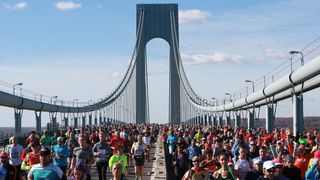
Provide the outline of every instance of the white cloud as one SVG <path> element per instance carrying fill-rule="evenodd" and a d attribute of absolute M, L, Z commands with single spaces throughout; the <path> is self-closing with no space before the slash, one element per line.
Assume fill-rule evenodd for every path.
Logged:
<path fill-rule="evenodd" d="M 210 15 L 210 13 L 208 12 L 195 9 L 191 10 L 185 10 L 187 11 L 180 10 L 179 13 L 179 21 L 181 24 L 186 23 L 201 23 L 206 22 L 208 18 Z"/>
<path fill-rule="evenodd" d="M 61 2 L 57 2 L 55 5 L 56 8 L 60 10 L 73 10 L 79 8 L 81 8 L 82 4 L 78 4 L 70 1 L 66 2 L 68 1 L 59 1 Z"/>
<path fill-rule="evenodd" d="M 27 3 L 25 2 L 21 2 L 11 5 L 7 4 L 3 4 L 5 8 L 9 9 L 10 10 L 22 10 L 26 8 L 27 7 Z"/>
<path fill-rule="evenodd" d="M 283 60 L 283 59 L 288 57 L 288 52 L 282 52 L 284 51 L 268 48 L 266 48 L 264 53 L 265 57 L 270 58 L 276 59 L 280 59 Z"/>
<path fill-rule="evenodd" d="M 252 58 L 259 61 L 277 60 L 283 61 L 284 60 L 288 58 L 289 58 L 289 54 L 290 53 L 279 50 L 271 48 L 267 48 L 261 53 L 263 54 L 256 55 L 256 56 Z"/>
<path fill-rule="evenodd" d="M 242 56 L 238 55 L 231 55 L 219 52 L 215 52 L 211 54 L 195 54 L 193 55 L 181 54 L 181 59 L 187 63 L 194 64 L 201 64 L 220 63 L 237 63 L 245 60 L 244 59 Z"/>

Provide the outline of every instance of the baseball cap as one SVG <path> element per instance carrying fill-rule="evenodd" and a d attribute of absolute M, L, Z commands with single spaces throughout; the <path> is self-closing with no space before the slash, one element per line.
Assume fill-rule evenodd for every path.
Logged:
<path fill-rule="evenodd" d="M 62 138 L 61 136 L 57 138 L 57 141 L 61 142 L 62 140 L 63 142 L 63 136 Z"/>
<path fill-rule="evenodd" d="M 43 156 L 48 155 L 50 155 L 50 150 L 48 148 L 44 147 L 42 148 L 41 149 L 39 153 L 39 154 Z"/>
<path fill-rule="evenodd" d="M 274 162 L 271 160 L 267 160 L 269 161 L 265 161 L 263 164 L 263 168 L 267 170 L 275 167 L 276 166 Z"/>
<path fill-rule="evenodd" d="M 253 161 L 254 164 L 262 165 L 263 163 L 263 161 L 259 158 L 254 158 Z"/>
<path fill-rule="evenodd" d="M 195 156 L 192 158 L 192 162 L 195 162 L 200 160 L 201 159 L 197 156 Z"/>
<path fill-rule="evenodd" d="M 8 154 L 6 152 L 2 151 L 1 153 L 0 151 L 0 157 L 7 158 L 8 158 Z"/>

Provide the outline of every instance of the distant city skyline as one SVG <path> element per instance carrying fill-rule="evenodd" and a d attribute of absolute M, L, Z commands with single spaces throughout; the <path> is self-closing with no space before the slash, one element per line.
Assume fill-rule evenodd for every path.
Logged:
<path fill-rule="evenodd" d="M 238 98 L 246 95 L 246 85 L 249 92 L 253 88 L 244 80 L 254 80 L 257 89 L 262 88 L 261 78 L 283 62 L 287 62 L 277 70 L 267 75 L 269 84 L 271 75 L 276 79 L 289 72 L 289 50 L 301 50 L 314 40 L 320 37 L 319 31 L 320 27 L 320 13 L 318 9 L 320 2 L 316 0 L 286 0 L 282 1 L 274 0 L 267 1 L 255 0 L 233 1 L 204 0 L 200 3 L 183 1 L 161 1 L 133 0 L 125 2 L 92 0 L 93 1 L 55 1 L 20 1 L 0 0 L 0 76 L 0 80 L 12 84 L 23 82 L 22 88 L 50 96 L 57 96 L 61 99 L 69 101 L 76 99 L 85 102 L 91 99 L 98 99 L 112 92 L 123 76 L 132 55 L 136 36 L 136 4 L 143 3 L 178 3 L 179 9 L 180 51 L 186 73 L 191 85 L 200 96 L 210 100 L 213 96 L 222 102 L 227 92 Z M 163 39 L 154 39 L 147 44 L 150 108 L 151 122 L 167 123 L 168 119 L 169 85 L 169 46 Z M 304 94 L 304 112 L 306 116 L 320 116 L 319 89 Z M 0 107 L 1 122 L 0 127 L 14 126 L 13 108 Z M 290 117 L 292 113 L 291 98 L 278 103 L 277 116 Z M 35 126 L 34 112 L 25 111 L 22 118 L 22 126 Z M 319 46 L 320 42 L 315 42 L 315 46 L 306 48 L 306 63 L 319 54 L 319 50 L 310 51 Z M 42 123 L 43 127 L 49 120 L 47 113 L 43 113 Z M 299 57 L 295 56 L 294 69 L 299 66 Z M 286 70 L 277 75 L 275 73 L 286 66 Z M 262 106 L 260 116 L 264 116 L 265 110 Z M 0 85 L 1 91 L 6 88 Z"/>

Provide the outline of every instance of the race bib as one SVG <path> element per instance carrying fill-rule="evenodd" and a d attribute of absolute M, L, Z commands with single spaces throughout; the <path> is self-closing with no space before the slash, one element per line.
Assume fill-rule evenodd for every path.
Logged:
<path fill-rule="evenodd" d="M 11 152 L 11 157 L 12 159 L 19 158 L 19 152 Z"/>
<path fill-rule="evenodd" d="M 98 151 L 100 154 L 105 155 L 106 153 L 106 149 L 98 149 Z"/>

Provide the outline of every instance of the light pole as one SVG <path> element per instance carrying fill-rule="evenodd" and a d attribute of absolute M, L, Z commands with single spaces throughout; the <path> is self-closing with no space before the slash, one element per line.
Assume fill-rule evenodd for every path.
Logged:
<path fill-rule="evenodd" d="M 214 97 L 210 98 L 214 101 L 214 105 L 217 106 L 218 104 L 218 99 Z"/>
<path fill-rule="evenodd" d="M 255 92 L 255 88 L 254 83 L 252 80 L 245 80 L 245 82 L 248 82 L 252 83 L 252 87 L 253 93 Z M 247 95 L 248 97 L 248 94 Z"/>
<path fill-rule="evenodd" d="M 229 99 L 231 103 L 232 101 L 231 94 L 229 93 L 225 93 L 225 96 L 229 96 Z M 226 103 L 226 99 L 227 101 L 226 97 L 224 103 Z"/>
<path fill-rule="evenodd" d="M 52 104 L 53 103 L 53 99 L 55 99 L 54 104 L 56 103 L 58 96 L 52 96 L 50 99 L 50 103 Z"/>
<path fill-rule="evenodd" d="M 24 84 L 21 82 L 19 83 L 17 83 L 13 85 L 13 95 L 15 95 L 15 87 L 18 86 L 22 86 Z"/>
<path fill-rule="evenodd" d="M 74 99 L 73 102 L 73 108 L 76 101 L 77 103 L 77 108 L 78 106 L 78 100 L 80 99 Z"/>
<path fill-rule="evenodd" d="M 304 56 L 302 52 L 300 51 L 293 51 L 295 50 L 288 52 L 292 55 L 297 54 L 301 54 L 302 58 L 301 56 L 301 66 L 305 65 L 304 64 Z M 292 64 L 292 61 L 291 62 Z"/>

